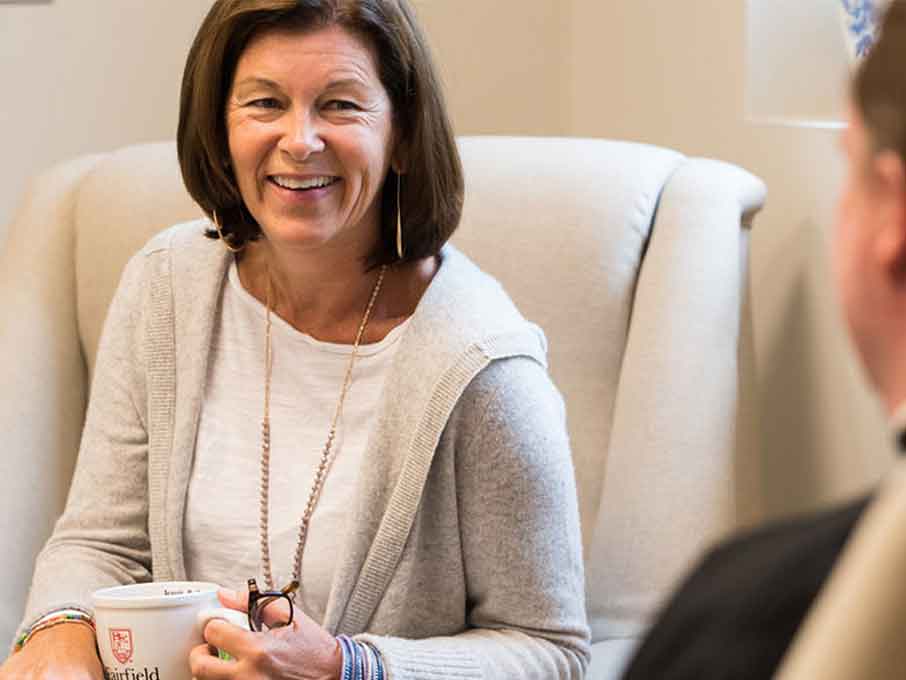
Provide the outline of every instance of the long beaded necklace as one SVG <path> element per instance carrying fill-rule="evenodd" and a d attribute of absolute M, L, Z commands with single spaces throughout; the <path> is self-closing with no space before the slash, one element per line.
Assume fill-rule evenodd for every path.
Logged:
<path fill-rule="evenodd" d="M 351 382 L 352 373 L 361 341 L 364 335 L 375 302 L 379 294 L 388 266 L 382 265 L 356 335 L 337 404 L 314 477 L 306 505 L 299 523 L 299 531 L 293 563 L 292 581 L 283 591 L 297 597 L 301 581 L 302 560 L 310 523 L 332 462 L 332 448 L 336 434 L 337 426 Z M 265 383 L 261 443 L 260 518 L 261 563 L 267 590 L 274 590 L 269 547 L 269 487 L 270 465 L 270 401 L 272 366 L 271 323 L 271 281 L 269 275 L 266 299 Z"/>

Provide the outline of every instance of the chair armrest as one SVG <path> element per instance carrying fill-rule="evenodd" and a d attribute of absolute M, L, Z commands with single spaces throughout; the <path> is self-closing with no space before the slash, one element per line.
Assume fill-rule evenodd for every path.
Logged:
<path fill-rule="evenodd" d="M 603 491 L 588 564 L 589 615 L 594 624 L 593 639 L 642 635 L 649 618 L 703 548 L 737 524 L 736 484 L 741 332 L 748 327 L 741 318 L 749 241 L 745 227 L 764 200 L 765 188 L 761 181 L 737 167 L 716 161 L 691 159 L 680 165 L 664 187 L 637 283 L 626 350 L 622 364 Z"/>
<path fill-rule="evenodd" d="M 584 680 L 619 680 L 626 668 L 641 640 L 637 638 L 617 638 L 600 641 L 592 645 L 592 660 Z"/>
<path fill-rule="evenodd" d="M 35 557 L 49 535 L 65 501 L 78 448 L 87 394 L 84 362 L 81 353 L 76 319 L 74 258 L 75 240 L 72 224 L 79 184 L 101 158 L 94 155 L 63 164 L 34 180 L 10 228 L 0 256 L 0 298 L 5 304 L 4 321 L 0 326 L 0 430 L 4 438 L 0 464 L 0 478 L 4 487 L 0 497 L 0 533 L 4 538 L 4 548 L 0 556 L 0 639 L 10 640 L 21 617 Z"/>

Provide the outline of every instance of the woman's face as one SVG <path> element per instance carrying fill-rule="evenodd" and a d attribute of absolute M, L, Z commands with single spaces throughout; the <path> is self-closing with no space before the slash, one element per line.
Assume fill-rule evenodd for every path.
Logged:
<path fill-rule="evenodd" d="M 358 258 L 370 252 L 378 237 L 382 185 L 390 165 L 394 140 L 391 102 L 379 79 L 373 52 L 362 40 L 342 28 L 334 26 L 310 32 L 269 31 L 253 38 L 239 58 L 227 104 L 226 120 L 232 167 L 245 204 L 273 245 L 308 250 L 327 245 L 353 251 Z"/>

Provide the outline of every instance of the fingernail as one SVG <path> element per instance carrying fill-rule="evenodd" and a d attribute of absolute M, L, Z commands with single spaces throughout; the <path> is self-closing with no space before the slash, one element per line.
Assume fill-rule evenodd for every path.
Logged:
<path fill-rule="evenodd" d="M 234 590 L 221 587 L 218 590 L 218 596 L 222 598 L 235 600 L 238 599 L 238 593 Z"/>

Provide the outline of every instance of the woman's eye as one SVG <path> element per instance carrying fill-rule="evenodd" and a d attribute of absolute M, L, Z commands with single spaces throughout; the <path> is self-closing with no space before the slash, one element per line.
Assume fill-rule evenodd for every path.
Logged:
<path fill-rule="evenodd" d="M 255 108 L 270 109 L 274 109 L 279 108 L 280 102 L 274 98 L 260 98 L 248 102 L 247 105 Z"/>
<path fill-rule="evenodd" d="M 355 111 L 360 110 L 360 107 L 352 101 L 344 100 L 332 100 L 326 103 L 326 108 L 331 110 L 346 111 Z"/>

